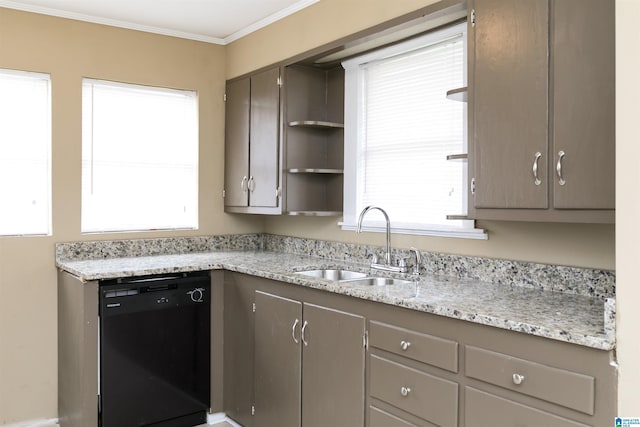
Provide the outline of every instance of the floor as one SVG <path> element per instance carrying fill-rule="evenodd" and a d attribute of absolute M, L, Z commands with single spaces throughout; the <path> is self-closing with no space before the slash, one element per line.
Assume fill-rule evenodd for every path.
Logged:
<path fill-rule="evenodd" d="M 223 421 L 223 422 L 211 425 L 207 424 L 203 424 L 199 426 L 194 426 L 197 427 L 233 427 L 232 424 L 229 423 L 225 421 Z M 59 427 L 59 425 L 55 425 L 55 427 Z"/>

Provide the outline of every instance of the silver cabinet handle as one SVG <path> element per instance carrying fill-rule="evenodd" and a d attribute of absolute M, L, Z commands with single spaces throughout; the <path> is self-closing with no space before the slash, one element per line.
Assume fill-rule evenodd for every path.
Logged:
<path fill-rule="evenodd" d="M 299 340 L 296 338 L 295 333 L 296 327 L 299 323 L 299 319 L 296 318 L 293 324 L 292 329 L 292 335 L 293 341 L 297 344 L 299 344 Z"/>
<path fill-rule="evenodd" d="M 241 183 L 241 188 L 243 192 L 247 192 L 248 189 L 247 184 L 247 175 L 243 176 Z"/>
<path fill-rule="evenodd" d="M 247 187 L 248 187 L 248 190 L 252 192 L 255 190 L 255 181 L 253 176 L 250 176 Z"/>
<path fill-rule="evenodd" d="M 408 341 L 402 340 L 400 344 L 401 349 L 404 351 L 406 351 L 411 345 L 412 344 Z"/>
<path fill-rule="evenodd" d="M 400 390 L 400 394 L 404 397 L 407 397 L 411 391 L 412 390 L 408 387 L 403 386 Z"/>
<path fill-rule="evenodd" d="M 304 346 L 308 346 L 308 342 L 306 340 L 305 335 L 306 327 L 308 326 L 308 322 L 305 320 L 301 329 L 301 339 L 304 345 Z"/>
<path fill-rule="evenodd" d="M 525 378 L 523 375 L 516 373 L 514 373 L 512 377 L 513 383 L 516 385 L 521 385 Z"/>
<path fill-rule="evenodd" d="M 534 178 L 534 183 L 537 187 L 538 186 L 543 182 L 539 179 L 538 172 L 538 162 L 542 155 L 540 152 L 537 152 L 536 151 L 532 169 Z"/>
<path fill-rule="evenodd" d="M 558 160 L 556 166 L 556 170 L 559 181 L 558 180 L 559 185 L 563 186 L 567 183 L 563 177 L 562 168 L 562 161 L 566 154 L 566 153 L 562 150 L 558 152 Z"/>

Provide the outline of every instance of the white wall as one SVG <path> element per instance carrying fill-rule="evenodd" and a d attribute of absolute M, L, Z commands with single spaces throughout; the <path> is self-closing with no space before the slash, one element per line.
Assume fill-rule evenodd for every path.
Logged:
<path fill-rule="evenodd" d="M 616 180 L 616 198 L 617 202 L 616 233 L 617 311 L 617 329 L 619 373 L 619 398 L 618 415 L 640 417 L 640 271 L 638 267 L 640 263 L 640 133 L 638 124 L 640 117 L 640 88 L 638 81 L 640 66 L 640 0 L 616 0 L 616 7 L 616 95 L 617 99 L 616 112 L 617 117 L 616 158 L 617 175 Z"/>

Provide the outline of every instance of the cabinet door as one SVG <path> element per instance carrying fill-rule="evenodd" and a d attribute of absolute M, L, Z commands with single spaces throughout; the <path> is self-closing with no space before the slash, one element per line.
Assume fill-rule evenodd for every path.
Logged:
<path fill-rule="evenodd" d="M 548 208 L 547 154 L 548 128 L 548 0 L 475 0 L 475 8 L 473 86 L 475 179 L 475 207 L 480 208 Z M 540 181 L 536 181 L 532 170 L 539 152 L 537 173 Z"/>
<path fill-rule="evenodd" d="M 254 338 L 255 346 L 254 366 L 255 384 L 255 426 L 299 427 L 301 418 L 300 411 L 301 389 L 301 352 L 299 342 L 300 323 L 302 319 L 302 306 L 300 302 L 257 291 L 254 296 L 256 305 Z"/>
<path fill-rule="evenodd" d="M 278 196 L 276 192 L 279 185 L 279 171 L 280 123 L 279 119 L 280 89 L 278 82 L 280 74 L 279 68 L 274 68 L 255 75 L 251 77 L 250 139 L 251 140 L 249 157 L 250 169 L 250 205 L 258 207 L 278 207 Z"/>
<path fill-rule="evenodd" d="M 248 194 L 247 187 L 249 176 L 249 125 L 250 103 L 250 78 L 229 82 L 226 87 L 225 126 L 225 206 L 248 207 Z"/>
<path fill-rule="evenodd" d="M 304 339 L 303 344 L 302 427 L 346 426 L 351 427 L 364 426 L 364 364 L 365 356 L 363 342 L 365 327 L 364 317 L 316 305 L 304 303 Z"/>
<path fill-rule="evenodd" d="M 553 57 L 553 117 L 554 177 L 553 198 L 555 208 L 596 209 L 615 209 L 615 203 L 615 7 L 614 0 L 554 0 L 553 5 L 553 31 L 552 35 Z M 564 184 L 561 185 L 560 177 L 555 169 L 559 160 Z M 560 152 L 565 152 L 564 156 L 560 161 Z"/>

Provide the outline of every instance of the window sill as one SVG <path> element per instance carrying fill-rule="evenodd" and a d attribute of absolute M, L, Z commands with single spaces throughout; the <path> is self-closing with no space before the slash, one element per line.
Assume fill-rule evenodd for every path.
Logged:
<path fill-rule="evenodd" d="M 402 224 L 394 226 L 392 223 L 391 228 L 391 234 L 402 234 L 434 237 L 455 238 L 482 240 L 488 240 L 488 234 L 485 229 L 471 228 L 420 228 L 410 224 L 402 225 Z M 386 224 L 371 222 L 363 224 L 362 231 L 373 232 L 386 232 Z M 358 224 L 344 221 L 337 223 L 343 231 L 356 231 Z"/>

